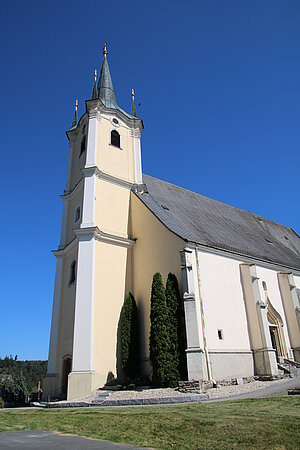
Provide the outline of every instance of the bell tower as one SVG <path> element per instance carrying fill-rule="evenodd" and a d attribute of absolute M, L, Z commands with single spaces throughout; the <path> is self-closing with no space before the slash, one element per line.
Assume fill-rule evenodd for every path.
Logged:
<path fill-rule="evenodd" d="M 117 104 L 107 59 L 107 43 L 103 49 L 103 60 L 98 82 L 96 70 L 91 99 L 85 102 L 86 111 L 78 121 L 77 100 L 71 128 L 67 132 L 69 143 L 69 155 L 65 189 L 62 196 L 63 210 L 60 245 L 53 253 L 57 258 L 47 376 L 44 382 L 44 398 L 63 396 L 71 399 L 86 395 L 105 384 L 109 375 L 116 372 L 116 351 L 118 322 L 126 291 L 126 282 L 130 268 L 128 263 L 130 250 L 136 243 L 128 234 L 129 222 L 130 191 L 142 184 L 141 155 L 140 137 L 143 126 L 142 120 L 137 118 L 133 90 L 131 114 L 125 112 Z"/>

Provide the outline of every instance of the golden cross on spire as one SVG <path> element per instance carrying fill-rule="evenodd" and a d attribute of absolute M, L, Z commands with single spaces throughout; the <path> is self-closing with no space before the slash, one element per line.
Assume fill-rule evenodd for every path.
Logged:
<path fill-rule="evenodd" d="M 95 69 L 94 72 L 94 80 L 96 83 L 97 75 L 97 69 Z"/>
<path fill-rule="evenodd" d="M 132 90 L 132 94 L 131 92 L 132 99 L 134 102 L 135 95 L 133 87 Z"/>
<path fill-rule="evenodd" d="M 105 41 L 103 49 L 103 53 L 104 57 L 106 57 L 108 53 L 107 51 L 107 47 L 108 43 L 106 42 Z"/>
<path fill-rule="evenodd" d="M 77 111 L 78 107 L 78 101 L 76 98 L 75 105 L 75 111 Z"/>

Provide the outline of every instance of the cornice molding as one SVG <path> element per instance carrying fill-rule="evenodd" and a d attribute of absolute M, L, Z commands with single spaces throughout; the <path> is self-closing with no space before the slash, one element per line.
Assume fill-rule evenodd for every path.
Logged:
<path fill-rule="evenodd" d="M 113 234 L 107 233 L 101 230 L 96 226 L 88 227 L 80 228 L 73 230 L 76 236 L 66 247 L 62 249 L 52 250 L 53 256 L 59 257 L 63 256 L 67 254 L 74 249 L 74 247 L 78 244 L 82 237 L 88 237 L 93 238 L 99 241 L 111 244 L 128 248 L 132 248 L 135 244 L 136 240 L 135 239 L 127 238 Z"/>
<path fill-rule="evenodd" d="M 118 118 L 124 122 L 131 128 L 139 128 L 141 131 L 143 128 L 143 123 L 141 119 L 135 118 L 130 118 L 124 113 L 123 113 L 121 109 L 116 109 L 106 108 L 103 104 L 100 99 L 94 99 L 90 100 L 86 100 L 86 111 L 90 117 L 91 110 L 94 118 L 95 114 L 99 114 L 103 113 L 114 116 Z"/>
<path fill-rule="evenodd" d="M 67 246 L 61 249 L 60 248 L 56 250 L 52 250 L 52 252 L 56 258 L 57 257 L 63 256 L 65 255 L 72 251 L 74 248 L 78 243 L 78 239 L 76 236 Z"/>
<path fill-rule="evenodd" d="M 78 134 L 82 124 L 83 120 L 87 119 L 86 118 L 86 113 L 84 113 L 79 120 L 76 128 L 70 129 L 72 130 L 67 130 L 66 133 L 67 136 L 69 140 L 70 142 L 74 136 L 75 137 Z"/>
<path fill-rule="evenodd" d="M 96 226 L 91 227 L 81 228 L 74 230 L 75 235 L 80 239 L 82 237 L 87 237 L 94 238 L 99 241 L 125 247 L 132 247 L 136 244 L 134 239 L 127 238 L 120 236 L 104 232 Z"/>
<path fill-rule="evenodd" d="M 271 269 L 285 273 L 292 273 L 300 276 L 300 270 L 292 267 L 280 265 L 280 264 L 268 262 L 260 259 L 232 252 L 228 250 L 218 249 L 199 244 L 198 243 L 188 242 L 186 246 L 187 249 L 193 250 L 197 249 L 198 251 L 202 251 L 220 256 L 231 258 L 240 261 L 245 264 L 252 265 L 259 265 Z"/>
<path fill-rule="evenodd" d="M 103 180 L 131 190 L 131 189 L 135 191 L 135 192 L 139 192 L 142 190 L 146 190 L 146 186 L 143 184 L 132 183 L 125 180 L 123 180 L 112 175 L 106 173 L 102 171 L 96 166 L 87 166 L 81 170 L 84 176 L 91 176 L 96 175 L 97 177 L 98 178 Z"/>
<path fill-rule="evenodd" d="M 67 199 L 70 200 L 77 194 L 77 192 L 83 183 L 83 176 L 80 180 L 72 190 L 64 193 L 65 194 L 60 195 L 60 197 L 62 200 L 63 201 Z"/>
<path fill-rule="evenodd" d="M 119 246 L 130 248 L 134 246 L 136 241 L 134 239 L 126 238 L 119 236 L 103 232 L 104 231 L 99 230 L 96 234 L 95 238 L 99 241 L 112 244 Z"/>

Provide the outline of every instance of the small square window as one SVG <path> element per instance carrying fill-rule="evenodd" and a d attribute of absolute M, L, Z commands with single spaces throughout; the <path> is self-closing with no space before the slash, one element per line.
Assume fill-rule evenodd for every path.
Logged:
<path fill-rule="evenodd" d="M 223 329 L 219 329 L 217 330 L 218 336 L 218 338 L 221 340 L 225 339 L 224 338 L 224 336 Z"/>

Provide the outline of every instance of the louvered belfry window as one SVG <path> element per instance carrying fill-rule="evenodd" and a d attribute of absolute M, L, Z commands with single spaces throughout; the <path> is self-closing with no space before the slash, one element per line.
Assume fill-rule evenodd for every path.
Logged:
<path fill-rule="evenodd" d="M 120 148 L 120 137 L 119 133 L 115 130 L 112 130 L 111 133 L 111 145 L 115 146 Z"/>

